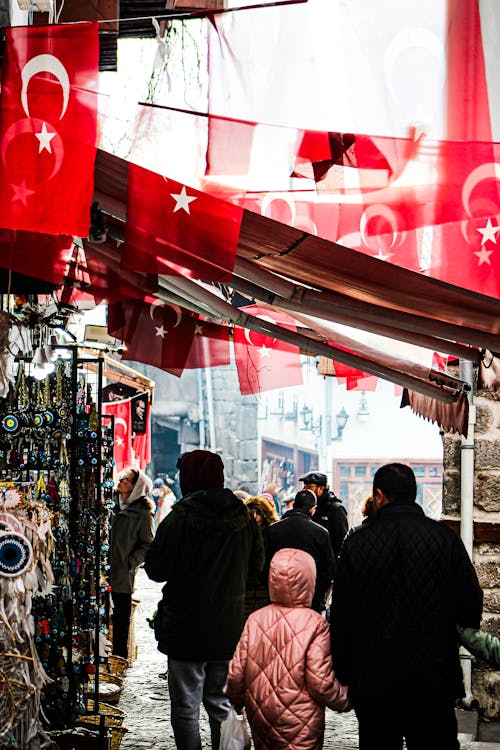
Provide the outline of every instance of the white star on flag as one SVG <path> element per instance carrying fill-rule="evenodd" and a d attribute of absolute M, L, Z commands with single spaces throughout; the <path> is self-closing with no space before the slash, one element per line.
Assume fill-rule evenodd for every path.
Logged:
<path fill-rule="evenodd" d="M 491 265 L 490 256 L 493 252 L 494 251 L 488 251 L 483 247 L 482 246 L 481 250 L 474 253 L 478 257 L 479 261 L 478 265 L 480 266 L 484 263 Z"/>
<path fill-rule="evenodd" d="M 496 244 L 496 233 L 500 232 L 500 227 L 496 226 L 493 226 L 490 218 L 488 218 L 487 222 L 485 227 L 476 229 L 482 236 L 481 247 L 489 240 Z"/>
<path fill-rule="evenodd" d="M 49 153 L 52 153 L 50 141 L 55 137 L 56 133 L 48 133 L 45 122 L 42 123 L 42 129 L 40 133 L 35 133 L 36 138 L 39 140 L 39 153 L 46 149 Z"/>
<path fill-rule="evenodd" d="M 201 335 L 203 331 L 203 327 L 201 325 L 197 324 L 195 324 L 195 328 L 194 333 L 196 335 Z"/>
<path fill-rule="evenodd" d="M 271 356 L 270 348 L 263 345 L 259 350 L 261 358 L 267 358 Z"/>
<path fill-rule="evenodd" d="M 119 447 L 123 447 L 124 445 L 124 441 L 122 437 L 117 437 L 114 442 Z"/>
<path fill-rule="evenodd" d="M 160 337 L 164 338 L 166 332 L 163 326 L 163 325 L 159 327 L 155 327 L 156 332 L 156 336 L 160 336 Z"/>
<path fill-rule="evenodd" d="M 171 197 L 176 201 L 176 205 L 173 210 L 174 213 L 181 209 L 190 215 L 189 203 L 190 203 L 196 200 L 196 196 L 188 196 L 186 192 L 186 188 L 187 187 L 183 186 L 179 194 L 171 194 Z"/>
<path fill-rule="evenodd" d="M 11 184 L 14 194 L 12 198 L 12 202 L 16 201 L 20 201 L 25 206 L 27 206 L 27 198 L 35 193 L 36 191 L 27 188 L 25 180 L 23 180 L 21 184 L 17 185 Z"/>

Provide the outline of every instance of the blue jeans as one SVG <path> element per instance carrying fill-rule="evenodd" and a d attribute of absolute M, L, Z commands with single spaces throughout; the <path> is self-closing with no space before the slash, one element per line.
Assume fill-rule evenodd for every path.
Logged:
<path fill-rule="evenodd" d="M 220 742 L 220 723 L 226 718 L 231 704 L 223 692 L 226 683 L 228 668 L 228 661 L 214 661 L 196 662 L 176 660 L 168 657 L 168 680 L 171 708 L 171 723 L 178 750 L 201 750 L 201 739 L 199 729 L 199 715 L 202 702 L 209 716 L 212 748 L 218 750 Z"/>

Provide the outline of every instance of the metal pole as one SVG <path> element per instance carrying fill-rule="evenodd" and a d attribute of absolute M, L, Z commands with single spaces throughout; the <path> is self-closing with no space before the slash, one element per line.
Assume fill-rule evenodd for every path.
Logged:
<path fill-rule="evenodd" d="M 474 494 L 474 431 L 476 419 L 475 407 L 473 403 L 473 366 L 470 361 L 460 360 L 460 377 L 471 385 L 471 389 L 467 395 L 469 402 L 469 417 L 467 438 L 462 436 L 460 453 L 461 461 L 461 509 L 460 534 L 465 547 L 471 559 L 473 558 L 473 516 Z M 466 695 L 462 702 L 466 708 L 472 708 L 476 706 L 477 702 L 472 693 L 472 667 L 471 660 L 466 651 L 461 647 L 461 661 Z"/>

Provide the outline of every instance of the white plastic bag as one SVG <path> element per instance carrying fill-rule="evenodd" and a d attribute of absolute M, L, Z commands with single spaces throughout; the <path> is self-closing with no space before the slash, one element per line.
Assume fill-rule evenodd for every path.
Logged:
<path fill-rule="evenodd" d="M 232 705 L 229 712 L 225 720 L 221 724 L 221 732 L 219 750 L 249 750 L 251 746 L 251 740 L 247 725 L 246 715 L 243 709 L 243 715 L 238 715 Z"/>

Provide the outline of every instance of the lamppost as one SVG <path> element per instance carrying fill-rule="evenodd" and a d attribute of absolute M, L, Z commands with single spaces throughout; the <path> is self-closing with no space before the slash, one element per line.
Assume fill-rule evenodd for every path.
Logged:
<path fill-rule="evenodd" d="M 335 419 L 337 430 L 337 435 L 331 435 L 331 441 L 340 441 L 342 438 L 342 434 L 346 426 L 349 416 L 343 405 L 336 415 Z"/>

